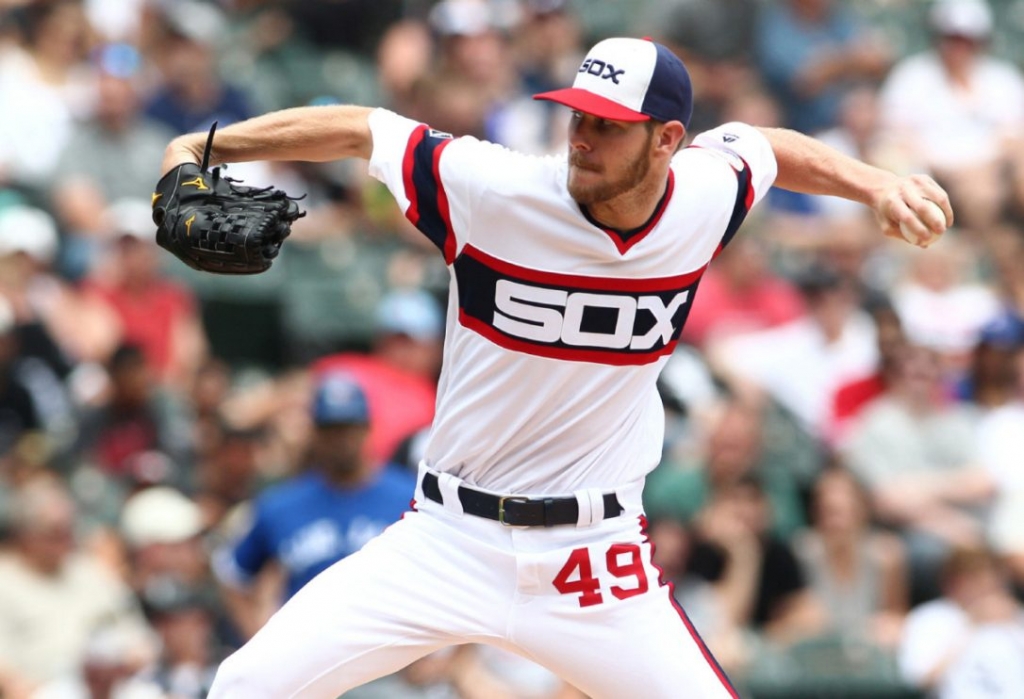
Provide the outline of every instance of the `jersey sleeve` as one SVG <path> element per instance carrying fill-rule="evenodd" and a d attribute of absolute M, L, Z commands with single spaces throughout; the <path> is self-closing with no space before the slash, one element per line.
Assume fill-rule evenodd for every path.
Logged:
<path fill-rule="evenodd" d="M 694 139 L 692 146 L 706 149 L 722 154 L 736 170 L 749 169 L 749 178 L 752 196 L 751 206 L 759 202 L 766 194 L 774 182 L 777 175 L 777 164 L 774 153 L 766 137 L 754 127 L 740 122 L 730 122 L 709 131 L 701 133 Z"/>
<path fill-rule="evenodd" d="M 466 136 L 458 138 L 384 109 L 376 109 L 368 118 L 373 140 L 373 150 L 369 166 L 369 174 L 385 184 L 406 216 L 442 253 L 447 263 L 451 265 L 461 247 L 469 241 L 474 204 L 493 178 L 508 169 L 502 162 L 514 158 L 513 153 L 503 147 Z"/>
<path fill-rule="evenodd" d="M 737 180 L 737 190 L 732 215 L 721 243 L 720 250 L 731 240 L 753 206 L 762 200 L 774 182 L 777 175 L 777 162 L 769 141 L 755 127 L 739 122 L 730 122 L 712 130 L 699 134 L 689 148 L 697 148 L 716 155 L 729 164 L 734 172 Z"/>
<path fill-rule="evenodd" d="M 261 516 L 257 505 L 253 510 L 250 521 L 239 536 L 216 552 L 213 557 L 213 570 L 217 578 L 223 583 L 233 587 L 247 587 L 256 576 L 273 556 L 272 543 L 268 534 L 265 517 Z"/>

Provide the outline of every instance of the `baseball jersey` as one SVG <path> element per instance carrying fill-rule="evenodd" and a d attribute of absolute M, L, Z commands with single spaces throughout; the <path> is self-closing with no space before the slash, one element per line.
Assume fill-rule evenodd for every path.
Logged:
<path fill-rule="evenodd" d="M 388 187 L 408 219 L 441 250 L 451 275 L 444 354 L 435 417 L 425 451 L 425 464 L 486 489 L 506 493 L 551 495 L 586 488 L 609 488 L 641 479 L 660 461 L 665 418 L 655 380 L 677 342 L 705 267 L 736 232 L 750 208 L 762 198 L 774 180 L 777 166 L 769 143 L 755 128 L 735 122 L 703 134 L 673 157 L 665 193 L 648 223 L 626 237 L 591 220 L 567 192 L 568 156 L 530 156 L 470 137 L 455 138 L 380 108 L 369 119 L 374 143 L 369 172 Z"/>
<path fill-rule="evenodd" d="M 265 491 L 254 503 L 252 517 L 246 530 L 233 544 L 217 553 L 214 558 L 214 571 L 223 582 L 244 587 L 271 560 L 278 561 L 286 571 L 286 597 L 290 597 L 310 580 L 333 563 L 356 551 L 406 512 L 415 487 L 415 478 L 411 472 L 396 466 L 387 466 L 376 473 L 370 482 L 354 488 L 342 488 L 330 483 L 318 472 L 311 471 Z"/>

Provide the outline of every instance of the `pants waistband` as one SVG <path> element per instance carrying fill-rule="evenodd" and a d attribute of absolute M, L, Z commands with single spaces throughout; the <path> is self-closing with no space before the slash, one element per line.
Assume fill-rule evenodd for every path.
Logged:
<path fill-rule="evenodd" d="M 571 496 L 549 497 L 502 495 L 481 490 L 465 485 L 458 479 L 446 474 L 440 474 L 421 468 L 421 488 L 425 498 L 445 506 L 445 490 L 457 498 L 464 513 L 493 520 L 507 526 L 548 527 L 560 525 L 586 526 L 595 522 L 621 515 L 625 511 L 616 493 L 585 490 Z"/>

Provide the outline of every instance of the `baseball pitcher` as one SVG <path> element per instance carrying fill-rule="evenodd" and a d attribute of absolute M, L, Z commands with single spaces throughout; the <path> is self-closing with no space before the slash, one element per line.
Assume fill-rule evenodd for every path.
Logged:
<path fill-rule="evenodd" d="M 547 158 L 523 155 L 470 137 L 453 137 L 384 109 L 338 106 L 287 109 L 227 127 L 211 138 L 194 133 L 169 144 L 153 210 L 162 244 L 195 266 L 217 272 L 260 271 L 269 266 L 299 209 L 284 193 L 257 191 L 254 210 L 204 166 L 236 161 L 366 159 L 371 174 L 386 185 L 409 220 L 437 246 L 451 273 L 446 339 L 436 415 L 420 469 L 413 510 L 358 552 L 325 570 L 297 594 L 244 646 L 222 664 L 211 699 L 331 698 L 444 646 L 469 642 L 492 644 L 534 659 L 596 699 L 738 696 L 652 564 L 640 499 L 645 477 L 660 460 L 664 419 L 655 379 L 675 347 L 705 270 L 773 184 L 795 191 L 844 197 L 871 207 L 884 233 L 926 247 L 953 221 L 946 193 L 927 176 L 900 177 L 859 162 L 795 132 L 730 123 L 700 135 L 682 149 L 693 106 L 690 79 L 684 64 L 665 47 L 647 40 L 616 38 L 600 42 L 586 55 L 572 87 L 536 96 L 571 108 L 567 153 Z M 196 179 L 218 196 L 197 197 Z"/>

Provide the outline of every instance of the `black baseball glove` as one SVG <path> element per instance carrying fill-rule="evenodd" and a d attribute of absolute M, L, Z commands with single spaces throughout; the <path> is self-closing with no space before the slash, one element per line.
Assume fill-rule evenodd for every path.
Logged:
<path fill-rule="evenodd" d="M 208 172 L 208 164 L 216 122 L 208 137 L 202 165 L 187 163 L 178 166 L 164 175 L 157 184 L 152 198 L 153 220 L 157 227 L 156 242 L 192 268 L 223 274 L 255 274 L 267 270 L 279 252 L 283 241 L 289 235 L 291 223 L 306 214 L 297 206 L 296 199 L 273 187 L 258 188 L 241 186 L 237 180 L 221 176 L 220 167 Z"/>

